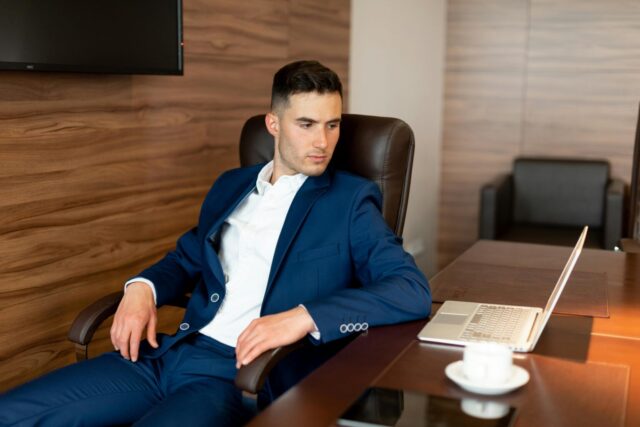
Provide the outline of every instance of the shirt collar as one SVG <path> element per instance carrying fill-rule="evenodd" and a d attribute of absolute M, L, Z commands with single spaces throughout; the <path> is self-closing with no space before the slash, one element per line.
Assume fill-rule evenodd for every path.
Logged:
<path fill-rule="evenodd" d="M 259 195 L 263 195 L 265 191 L 273 186 L 270 182 L 273 172 L 273 159 L 261 169 L 257 177 L 256 184 L 256 188 Z M 297 192 L 309 176 L 299 173 L 294 175 L 284 175 L 279 178 L 275 185 L 283 185 L 291 192 Z"/>

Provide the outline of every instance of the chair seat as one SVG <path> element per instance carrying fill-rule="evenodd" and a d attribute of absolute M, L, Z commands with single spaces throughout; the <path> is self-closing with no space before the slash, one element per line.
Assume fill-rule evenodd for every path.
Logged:
<path fill-rule="evenodd" d="M 522 225 L 513 225 L 505 232 L 497 237 L 498 240 L 533 243 L 573 247 L 575 244 L 581 232 L 581 228 L 575 227 L 542 226 Z M 584 247 L 595 248 L 601 248 L 603 235 L 601 229 L 590 228 Z"/>

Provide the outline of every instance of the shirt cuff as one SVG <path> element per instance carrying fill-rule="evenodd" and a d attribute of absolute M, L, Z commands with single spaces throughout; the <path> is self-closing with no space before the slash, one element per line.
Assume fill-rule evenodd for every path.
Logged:
<path fill-rule="evenodd" d="M 157 296 L 154 284 L 149 280 L 145 278 L 141 277 L 135 277 L 125 283 L 124 288 L 124 292 L 126 292 L 127 287 L 131 284 L 135 282 L 140 282 L 144 283 L 150 287 L 152 291 L 154 299 L 154 302 L 157 306 Z"/>
<path fill-rule="evenodd" d="M 314 325 L 314 331 L 310 332 L 309 331 L 309 335 L 316 340 L 320 340 L 321 336 L 321 334 L 315 322 L 312 317 L 313 327 Z M 299 304 L 299 308 L 300 307 L 304 308 L 307 313 L 309 312 L 303 304 Z"/>

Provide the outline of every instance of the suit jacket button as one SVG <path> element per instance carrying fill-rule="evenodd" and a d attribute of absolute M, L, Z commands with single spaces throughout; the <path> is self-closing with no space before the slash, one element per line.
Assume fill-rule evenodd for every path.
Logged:
<path fill-rule="evenodd" d="M 361 331 L 363 326 L 361 323 L 356 323 L 354 326 L 354 331 Z"/>
<path fill-rule="evenodd" d="M 362 329 L 363 331 L 368 329 L 369 326 L 367 322 L 364 322 L 362 325 Z"/>
<path fill-rule="evenodd" d="M 179 327 L 180 330 L 185 331 L 189 329 L 190 325 L 188 323 L 184 322 L 185 323 L 181 323 Z"/>
<path fill-rule="evenodd" d="M 220 300 L 219 299 L 220 297 L 218 293 L 213 293 L 210 298 L 210 301 L 213 303 L 215 303 Z"/>
<path fill-rule="evenodd" d="M 355 327 L 353 323 L 349 323 L 347 327 L 347 331 L 349 332 L 353 332 Z"/>
<path fill-rule="evenodd" d="M 339 328 L 340 332 L 342 333 L 346 333 L 347 331 L 347 325 L 345 324 L 341 324 Z"/>

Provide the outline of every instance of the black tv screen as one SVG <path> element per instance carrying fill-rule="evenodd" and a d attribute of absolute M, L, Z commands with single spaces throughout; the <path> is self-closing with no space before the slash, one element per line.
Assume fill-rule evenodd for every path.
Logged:
<path fill-rule="evenodd" d="M 182 13 L 182 0 L 0 0 L 0 69 L 44 71 L 59 71 L 146 74 L 183 74 Z"/>

